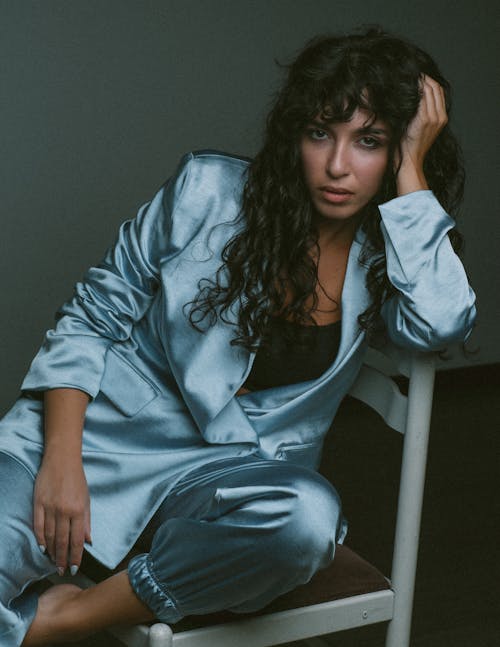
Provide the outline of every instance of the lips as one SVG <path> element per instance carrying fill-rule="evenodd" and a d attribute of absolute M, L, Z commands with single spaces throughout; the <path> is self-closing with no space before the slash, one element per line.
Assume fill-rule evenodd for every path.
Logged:
<path fill-rule="evenodd" d="M 349 201 L 349 200 L 354 194 L 350 191 L 342 187 L 336 187 L 324 186 L 320 188 L 320 192 L 324 200 L 330 203 L 337 204 L 341 204 Z"/>
<path fill-rule="evenodd" d="M 319 188 L 321 189 L 319 190 L 329 193 L 341 195 L 351 195 L 354 193 L 353 192 L 341 187 L 336 187 L 324 186 Z"/>

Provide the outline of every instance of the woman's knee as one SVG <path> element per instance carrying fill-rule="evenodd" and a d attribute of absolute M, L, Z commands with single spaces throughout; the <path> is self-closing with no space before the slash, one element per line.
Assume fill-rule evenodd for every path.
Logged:
<path fill-rule="evenodd" d="M 342 515 L 340 498 L 332 485 L 318 473 L 298 467 L 295 471 L 293 479 L 287 486 L 288 497 L 282 501 L 286 506 L 283 516 L 283 522 L 279 530 L 270 540 L 265 552 L 275 570 L 281 565 L 285 569 L 303 569 L 306 577 L 310 577 L 317 569 L 327 566 L 333 558 L 337 541 L 342 541 L 345 530 L 345 523 Z"/>
<path fill-rule="evenodd" d="M 343 540 L 345 525 L 342 514 L 340 498 L 332 484 L 317 472 L 291 463 L 274 461 L 263 463 L 262 468 L 254 482 L 230 483 L 216 491 L 217 511 L 220 516 L 219 523 L 237 525 L 243 540 L 246 536 L 261 555 L 264 562 L 268 561 L 274 571 L 283 563 L 283 568 L 296 568 L 303 564 L 306 569 L 316 569 L 326 566 L 333 558 L 336 543 Z"/>

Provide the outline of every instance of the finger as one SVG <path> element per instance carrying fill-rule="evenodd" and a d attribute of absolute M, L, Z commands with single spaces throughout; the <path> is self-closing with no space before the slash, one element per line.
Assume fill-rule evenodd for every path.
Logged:
<path fill-rule="evenodd" d="M 421 77 L 422 83 L 435 88 L 441 88 L 441 86 L 438 81 L 437 81 L 432 77 L 428 75 L 422 73 Z"/>
<path fill-rule="evenodd" d="M 436 99 L 432 87 L 428 85 L 427 95 L 428 107 L 427 111 L 429 127 L 434 130 L 439 123 L 439 119 L 438 110 L 436 103 Z"/>
<path fill-rule="evenodd" d="M 71 574 L 74 575 L 80 566 L 82 558 L 85 533 L 84 519 L 82 518 L 72 519 L 70 527 L 71 531 L 69 549 L 69 562 Z"/>
<path fill-rule="evenodd" d="M 54 514 L 49 510 L 45 509 L 44 514 L 44 529 L 45 545 L 48 553 L 52 560 L 55 561 L 55 544 L 56 526 L 56 522 Z"/>
<path fill-rule="evenodd" d="M 437 121 L 440 125 L 447 122 L 446 100 L 444 89 L 436 80 L 428 76 L 425 76 L 426 95 L 428 99 L 430 112 L 429 115 L 436 118 Z"/>
<path fill-rule="evenodd" d="M 36 539 L 40 549 L 42 553 L 46 553 L 47 548 L 46 545 L 46 541 L 44 533 L 44 519 L 45 515 L 43 506 L 36 504 L 33 509 L 33 528 Z"/>
<path fill-rule="evenodd" d="M 87 506 L 84 517 L 85 539 L 86 543 L 92 544 L 91 531 L 90 509 L 90 506 Z"/>
<path fill-rule="evenodd" d="M 428 75 L 422 74 L 419 80 L 419 87 L 421 99 L 424 103 L 428 101 L 429 97 L 429 93 L 430 85 L 433 80 Z"/>
<path fill-rule="evenodd" d="M 441 120 L 446 124 L 448 120 L 448 116 L 446 104 L 446 95 L 444 89 L 441 85 L 438 85 L 438 110 Z"/>
<path fill-rule="evenodd" d="M 62 575 L 67 567 L 68 553 L 69 544 L 70 524 L 69 518 L 66 516 L 59 516 L 57 519 L 55 545 L 55 561 L 59 575 Z"/>
<path fill-rule="evenodd" d="M 432 100 L 429 95 L 430 91 L 431 93 L 427 80 L 428 76 L 422 75 L 419 81 L 419 85 L 420 99 L 416 115 L 415 116 L 418 121 L 424 123 L 428 121 L 429 117 L 429 113 L 432 108 Z"/>
<path fill-rule="evenodd" d="M 441 130 L 447 122 L 447 115 L 445 103 L 444 90 L 437 82 L 433 81 L 434 82 L 429 84 L 432 100 L 432 115 L 433 123 Z"/>

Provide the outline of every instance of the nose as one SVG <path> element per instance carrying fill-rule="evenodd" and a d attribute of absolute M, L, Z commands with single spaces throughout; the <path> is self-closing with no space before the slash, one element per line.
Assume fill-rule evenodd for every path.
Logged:
<path fill-rule="evenodd" d="M 327 168 L 326 170 L 329 176 L 333 178 L 337 178 L 344 177 L 349 174 L 349 168 L 350 164 L 348 147 L 346 142 L 337 141 L 332 147 L 327 160 Z"/>

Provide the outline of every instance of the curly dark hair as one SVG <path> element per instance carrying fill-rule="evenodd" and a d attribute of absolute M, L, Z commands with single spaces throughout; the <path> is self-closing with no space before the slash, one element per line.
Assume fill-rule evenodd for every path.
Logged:
<path fill-rule="evenodd" d="M 267 119 L 263 147 L 250 165 L 244 190 L 240 217 L 244 223 L 243 230 L 228 241 L 222 253 L 223 263 L 214 280 L 206 279 L 200 283 L 198 295 L 192 303 L 189 317 L 192 325 L 199 328 L 202 322 L 213 325 L 219 316 L 225 322 L 229 308 L 236 304 L 239 309 L 239 323 L 233 343 L 254 350 L 265 339 L 269 317 L 276 314 L 300 324 L 315 324 L 312 314 L 317 307 L 318 270 L 311 252 L 318 243 L 310 197 L 304 180 L 299 147 L 300 139 L 308 123 L 319 115 L 328 122 L 348 121 L 359 107 L 387 124 L 391 135 L 388 166 L 378 193 L 363 210 L 360 225 L 367 236 L 359 261 L 368 266 L 367 284 L 372 304 L 359 316 L 359 322 L 373 341 L 383 335 L 380 314 L 381 304 L 395 292 L 387 277 L 384 244 L 377 205 L 396 196 L 396 177 L 393 160 L 408 126 L 417 111 L 421 95 L 420 80 L 423 74 L 434 78 L 444 89 L 448 114 L 451 107 L 450 86 L 431 57 L 419 48 L 374 26 L 349 35 L 318 37 L 310 41 L 288 68 L 288 76 Z M 450 215 L 454 215 L 462 198 L 464 177 L 460 147 L 447 124 L 425 156 L 424 171 L 429 187 Z M 461 248 L 461 235 L 454 228 L 449 235 L 456 252 Z"/>

